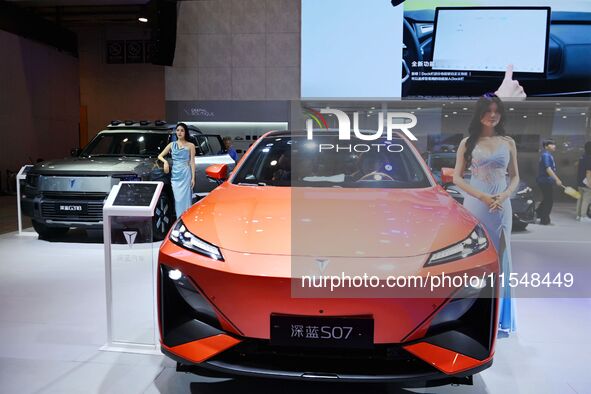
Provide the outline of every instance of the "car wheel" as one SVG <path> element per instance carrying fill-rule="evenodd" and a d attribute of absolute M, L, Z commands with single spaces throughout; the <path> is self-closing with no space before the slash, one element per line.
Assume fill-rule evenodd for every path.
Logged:
<path fill-rule="evenodd" d="M 49 239 L 65 235 L 69 231 L 69 227 L 50 227 L 42 223 L 33 220 L 32 223 L 34 230 L 38 233 L 40 238 Z"/>
<path fill-rule="evenodd" d="M 163 191 L 161 194 L 154 211 L 153 224 L 153 241 L 159 241 L 163 240 L 171 226 L 173 221 L 173 207 L 171 203 L 171 199 L 167 193 Z"/>
<path fill-rule="evenodd" d="M 525 231 L 528 225 L 528 223 L 518 222 L 514 222 L 512 226 L 512 230 L 515 231 Z"/>

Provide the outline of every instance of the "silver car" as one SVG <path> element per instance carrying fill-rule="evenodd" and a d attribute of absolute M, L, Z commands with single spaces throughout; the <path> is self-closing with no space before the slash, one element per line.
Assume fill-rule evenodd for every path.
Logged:
<path fill-rule="evenodd" d="M 145 122 L 137 123 L 129 122 L 114 122 L 101 132 L 82 150 L 74 149 L 71 158 L 47 161 L 36 165 L 28 172 L 24 183 L 21 203 L 23 214 L 31 217 L 34 229 L 43 237 L 48 238 L 65 234 L 71 226 L 101 230 L 103 217 L 102 211 L 104 202 L 113 185 L 123 180 L 139 180 L 164 181 L 165 187 L 156 208 L 153 223 L 154 239 L 163 239 L 174 219 L 174 203 L 170 182 L 170 176 L 164 173 L 157 159 L 158 154 L 175 138 L 174 127 L 163 122 Z M 189 126 L 189 134 L 196 147 L 196 180 L 193 195 L 195 201 L 207 194 L 217 186 L 216 182 L 207 178 L 204 169 L 211 164 L 227 164 L 230 169 L 235 165 L 233 160 L 223 149 L 223 143 L 220 135 L 204 135 L 197 128 Z"/>

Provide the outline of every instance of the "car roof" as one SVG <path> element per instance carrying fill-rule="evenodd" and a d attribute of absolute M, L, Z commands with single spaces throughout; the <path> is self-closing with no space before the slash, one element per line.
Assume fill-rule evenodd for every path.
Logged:
<path fill-rule="evenodd" d="M 176 124 L 153 122 L 118 122 L 114 121 L 99 133 L 108 132 L 120 132 L 165 133 L 172 133 L 176 126 Z M 188 130 L 198 134 L 202 134 L 200 129 L 192 125 L 188 125 Z"/>

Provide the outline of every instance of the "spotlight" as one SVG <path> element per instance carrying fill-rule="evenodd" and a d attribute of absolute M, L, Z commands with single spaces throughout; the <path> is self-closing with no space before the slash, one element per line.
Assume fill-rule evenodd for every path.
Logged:
<path fill-rule="evenodd" d="M 139 17 L 138 20 L 139 22 L 146 23 L 148 22 L 148 18 L 144 17 Z"/>

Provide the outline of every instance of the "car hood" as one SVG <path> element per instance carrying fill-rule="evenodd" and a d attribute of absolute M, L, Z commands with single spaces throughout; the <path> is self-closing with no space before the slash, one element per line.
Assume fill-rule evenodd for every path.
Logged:
<path fill-rule="evenodd" d="M 422 255 L 437 250 L 464 239 L 478 223 L 462 206 L 458 204 L 439 186 L 426 189 L 360 189 L 239 186 L 225 183 L 184 214 L 182 218 L 188 229 L 199 237 L 224 249 L 242 253 L 302 256 L 367 257 L 401 257 Z"/>
<path fill-rule="evenodd" d="M 75 175 L 81 172 L 95 175 L 119 173 L 137 173 L 145 171 L 145 169 L 154 165 L 156 159 L 140 157 L 75 157 L 58 160 L 52 160 L 37 164 L 31 171 L 36 173 L 43 174 L 60 175 L 58 174 Z"/>

